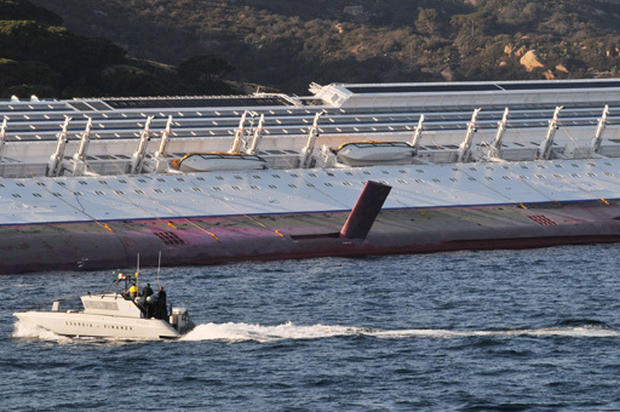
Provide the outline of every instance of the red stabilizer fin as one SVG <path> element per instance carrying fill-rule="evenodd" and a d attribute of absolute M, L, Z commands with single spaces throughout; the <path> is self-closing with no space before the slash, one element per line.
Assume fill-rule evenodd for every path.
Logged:
<path fill-rule="evenodd" d="M 364 188 L 341 230 L 340 235 L 347 238 L 354 239 L 365 239 L 383 205 L 391 189 L 391 186 L 372 181 L 367 181 Z"/>

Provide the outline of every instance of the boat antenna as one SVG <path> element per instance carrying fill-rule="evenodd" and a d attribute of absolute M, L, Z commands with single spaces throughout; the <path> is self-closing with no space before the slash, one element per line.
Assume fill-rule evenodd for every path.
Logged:
<path fill-rule="evenodd" d="M 138 288 L 138 292 L 140 289 L 139 284 L 139 280 L 140 262 L 140 255 L 138 252 L 137 257 L 137 262 L 135 275 L 136 283 L 136 287 Z"/>
<path fill-rule="evenodd" d="M 157 278 L 158 288 L 161 288 L 160 279 L 161 258 L 161 249 L 158 254 L 158 261 L 157 274 Z"/>

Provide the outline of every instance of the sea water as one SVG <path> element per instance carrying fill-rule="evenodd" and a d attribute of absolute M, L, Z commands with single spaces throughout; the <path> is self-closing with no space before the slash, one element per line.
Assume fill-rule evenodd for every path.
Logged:
<path fill-rule="evenodd" d="M 0 410 L 211 410 L 458 410 L 620 410 L 620 244 L 559 247 L 519 251 L 462 252 L 349 259 L 333 258 L 191 267 L 162 268 L 160 277 L 174 306 L 188 306 L 196 328 L 178 341 L 131 342 L 99 339 L 70 339 L 17 322 L 11 313 L 37 307 L 50 308 L 52 299 L 69 295 L 62 305 L 79 304 L 78 294 L 109 290 L 115 275 L 110 271 L 84 272 L 55 272 L 2 276 L 0 286 L 1 315 L 5 321 L 0 324 Z M 141 272 L 141 281 L 157 285 L 156 270 L 150 268 Z"/>

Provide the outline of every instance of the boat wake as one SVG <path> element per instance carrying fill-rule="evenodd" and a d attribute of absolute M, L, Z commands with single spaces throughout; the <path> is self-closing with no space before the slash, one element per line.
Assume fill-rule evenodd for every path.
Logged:
<path fill-rule="evenodd" d="M 322 339 L 334 337 L 362 336 L 386 339 L 428 338 L 445 339 L 476 337 L 520 337 L 524 336 L 539 337 L 550 337 L 554 336 L 596 338 L 620 338 L 620 331 L 598 323 L 530 329 L 480 330 L 424 329 L 406 329 L 386 330 L 363 327 L 318 324 L 305 326 L 288 322 L 283 324 L 272 326 L 265 326 L 258 324 L 236 323 L 213 323 L 199 324 L 191 331 L 178 340 L 183 341 L 215 341 L 234 342 L 253 341 L 261 343 L 285 340 L 301 340 Z M 117 341 L 116 339 L 88 338 L 72 338 L 59 335 L 30 323 L 18 320 L 14 325 L 13 338 L 32 339 L 65 343 L 87 340 Z"/>
<path fill-rule="evenodd" d="M 226 323 L 220 324 L 210 323 L 197 325 L 194 329 L 179 340 L 186 341 L 216 340 L 232 342 L 250 341 L 267 342 L 290 339 L 315 339 L 346 336 L 365 336 L 386 339 L 421 338 L 442 338 L 446 339 L 455 338 L 480 337 L 512 337 L 525 336 L 540 337 L 563 336 L 569 337 L 612 338 L 620 337 L 620 331 L 598 325 L 581 324 L 581 325 L 531 329 L 481 330 L 418 329 L 385 330 L 350 326 L 336 326 L 318 324 L 307 326 L 297 325 L 290 322 L 274 326 L 264 326 L 257 324 L 235 323 Z"/>

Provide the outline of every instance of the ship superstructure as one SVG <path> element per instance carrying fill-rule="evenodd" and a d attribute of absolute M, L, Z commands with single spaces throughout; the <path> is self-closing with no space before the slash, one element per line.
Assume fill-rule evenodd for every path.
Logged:
<path fill-rule="evenodd" d="M 166 264 L 207 263 L 228 260 L 421 252 L 467 248 L 521 247 L 620 240 L 620 174 L 620 79 L 563 81 L 310 85 L 312 95 L 303 97 L 274 94 L 217 97 L 209 96 L 51 100 L 28 99 L 0 102 L 0 114 L 5 120 L 0 131 L 0 192 L 1 272 L 58 268 L 95 268 L 130 263 L 137 252 L 153 261 L 161 250 Z M 393 187 L 366 239 L 349 239 L 337 234 L 368 180 Z"/>

